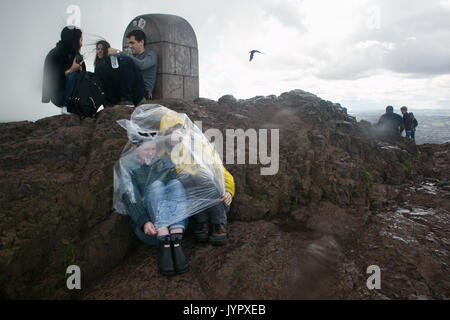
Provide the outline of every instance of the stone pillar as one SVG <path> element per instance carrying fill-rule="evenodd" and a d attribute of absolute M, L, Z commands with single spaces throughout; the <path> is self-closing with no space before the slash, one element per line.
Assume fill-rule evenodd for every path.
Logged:
<path fill-rule="evenodd" d="M 131 31 L 135 29 L 139 29 L 144 31 L 149 41 L 146 46 L 146 49 L 150 49 L 156 52 L 158 56 L 158 73 L 157 80 L 153 94 L 154 99 L 171 98 L 176 98 L 193 101 L 199 97 L 199 74 L 198 49 L 196 36 L 194 30 L 186 20 L 180 17 L 174 15 L 158 14 L 149 14 L 139 16 L 132 20 L 126 29 L 123 39 L 123 49 L 127 48 L 127 40 L 126 35 Z"/>

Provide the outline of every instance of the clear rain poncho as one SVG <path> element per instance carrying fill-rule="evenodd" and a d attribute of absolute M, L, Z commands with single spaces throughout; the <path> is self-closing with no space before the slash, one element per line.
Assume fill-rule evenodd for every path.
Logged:
<path fill-rule="evenodd" d="M 132 115 L 130 120 L 121 120 L 117 121 L 127 132 L 129 140 L 114 168 L 114 193 L 113 206 L 120 214 L 129 214 L 136 223 L 146 214 L 157 228 L 167 227 L 216 205 L 221 202 L 221 196 L 225 193 L 224 168 L 220 157 L 212 145 L 197 126 L 184 114 L 178 113 L 160 105 L 143 105 L 136 108 Z"/>

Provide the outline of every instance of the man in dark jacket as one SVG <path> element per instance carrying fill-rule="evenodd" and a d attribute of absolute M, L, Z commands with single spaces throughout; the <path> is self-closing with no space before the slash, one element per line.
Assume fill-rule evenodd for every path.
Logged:
<path fill-rule="evenodd" d="M 155 51 L 148 49 L 145 47 L 149 41 L 145 33 L 141 30 L 134 30 L 127 34 L 128 43 L 128 47 L 131 51 L 132 55 L 128 55 L 134 62 L 142 74 L 145 88 L 147 92 L 147 99 L 153 99 L 153 94 L 157 79 L 158 61 L 158 57 Z M 108 55 L 117 55 L 121 56 L 128 53 L 112 48 L 108 48 Z"/>
<path fill-rule="evenodd" d="M 400 135 L 404 128 L 403 124 L 403 120 L 401 116 L 393 112 L 394 110 L 392 106 L 388 106 L 386 109 L 386 113 L 379 118 L 378 126 L 381 130 L 384 136 L 385 135 L 395 137 L 400 136 Z"/>
<path fill-rule="evenodd" d="M 65 27 L 61 33 L 61 39 L 51 51 L 47 54 L 44 65 L 44 71 L 42 97 L 42 102 L 47 103 L 51 102 L 59 107 L 63 107 L 69 92 L 71 82 L 77 77 L 77 73 L 81 70 L 87 71 L 80 51 L 83 39 L 81 30 L 75 27 Z"/>

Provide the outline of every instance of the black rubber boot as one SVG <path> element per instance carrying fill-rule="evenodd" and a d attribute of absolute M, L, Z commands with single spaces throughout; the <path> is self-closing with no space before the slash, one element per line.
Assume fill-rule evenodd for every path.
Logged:
<path fill-rule="evenodd" d="M 181 274 L 186 273 L 189 269 L 189 265 L 188 260 L 185 255 L 181 246 L 182 234 L 172 234 L 171 237 L 171 241 L 174 263 L 175 271 L 177 274 Z"/>
<path fill-rule="evenodd" d="M 158 268 L 160 273 L 166 276 L 171 276 L 175 275 L 175 270 L 174 263 L 172 255 L 171 242 L 171 237 L 172 236 L 168 235 L 160 238 L 160 242 L 158 256 Z"/>

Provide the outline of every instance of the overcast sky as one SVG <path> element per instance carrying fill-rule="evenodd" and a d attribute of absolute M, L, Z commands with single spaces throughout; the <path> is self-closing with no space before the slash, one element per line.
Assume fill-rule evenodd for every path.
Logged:
<path fill-rule="evenodd" d="M 86 55 L 88 70 L 93 71 L 94 43 L 102 36 L 115 47 L 120 47 L 125 27 L 138 15 L 153 13 L 163 13 L 179 15 L 187 20 L 196 32 L 199 48 L 200 96 L 216 100 L 224 94 L 231 94 L 240 99 L 262 95 L 279 94 L 296 88 L 311 92 L 325 99 L 342 104 L 351 111 L 379 108 L 381 112 L 389 103 L 397 108 L 405 104 L 412 109 L 435 108 L 450 108 L 450 0 L 338 0 L 230 0 L 226 1 L 204 0 L 106 0 L 74 1 L 46 0 L 42 1 L 17 0 L 0 2 L 1 62 L 0 80 L 1 90 L 0 121 L 34 120 L 60 113 L 54 105 L 41 103 L 41 93 L 43 64 L 46 54 L 58 42 L 60 32 L 73 14 L 66 12 L 70 5 L 77 5 L 81 11 L 80 20 L 85 39 L 82 53 Z M 265 53 L 248 62 L 248 51 L 257 49 Z"/>

